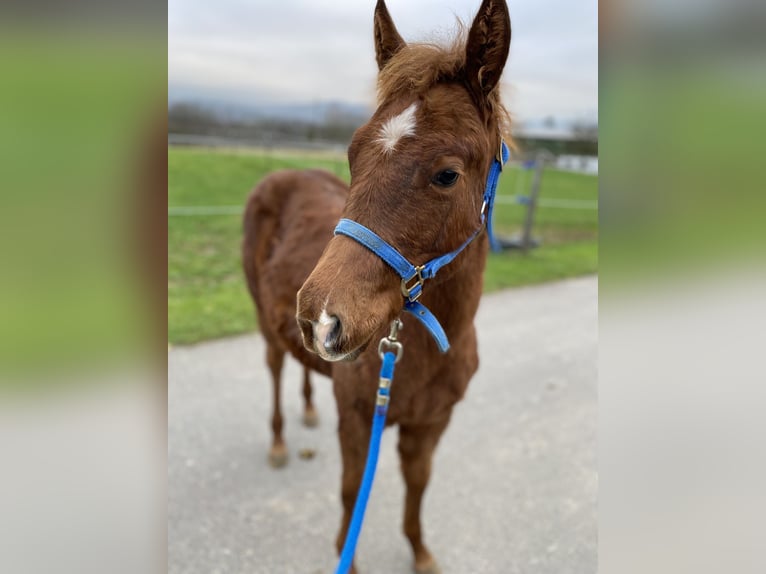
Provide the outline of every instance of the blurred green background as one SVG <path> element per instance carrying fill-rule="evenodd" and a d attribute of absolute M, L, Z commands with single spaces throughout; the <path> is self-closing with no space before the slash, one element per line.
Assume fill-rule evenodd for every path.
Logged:
<path fill-rule="evenodd" d="M 151 320 L 145 311 L 138 238 L 147 233 L 143 226 L 152 219 L 138 215 L 147 207 L 142 199 L 153 134 L 164 140 L 165 103 L 162 88 L 166 74 L 166 62 L 154 57 L 162 39 L 145 35 L 92 32 L 48 25 L 34 32 L 6 21 L 0 28 L 0 67 L 3 71 L 3 86 L 0 90 L 0 386 L 34 386 L 20 381 L 33 373 L 35 378 L 98 370 L 114 364 L 135 364 L 137 350 L 148 338 L 143 334 Z M 164 238 L 156 250 L 164 250 Z"/>

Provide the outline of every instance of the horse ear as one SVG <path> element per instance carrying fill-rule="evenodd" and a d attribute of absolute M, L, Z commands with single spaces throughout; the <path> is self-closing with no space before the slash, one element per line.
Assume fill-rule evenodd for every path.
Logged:
<path fill-rule="evenodd" d="M 376 57 L 379 69 L 381 71 L 393 55 L 406 45 L 406 44 L 397 31 L 386 6 L 384 0 L 378 0 L 374 14 L 374 34 Z"/>
<path fill-rule="evenodd" d="M 509 51 L 511 36 L 511 27 L 509 14 L 505 0 L 484 0 L 474 20 L 469 33 L 466 48 L 466 69 L 467 79 L 472 92 L 479 98 L 483 99 L 495 88 L 501 76 Z"/>

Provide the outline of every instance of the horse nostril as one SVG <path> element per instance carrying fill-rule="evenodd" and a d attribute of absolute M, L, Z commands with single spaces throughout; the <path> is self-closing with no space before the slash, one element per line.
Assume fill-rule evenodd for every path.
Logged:
<path fill-rule="evenodd" d="M 324 338 L 323 345 L 326 351 L 335 351 L 340 339 L 342 329 L 340 319 L 334 315 L 327 320 L 326 326 L 329 327 Z"/>

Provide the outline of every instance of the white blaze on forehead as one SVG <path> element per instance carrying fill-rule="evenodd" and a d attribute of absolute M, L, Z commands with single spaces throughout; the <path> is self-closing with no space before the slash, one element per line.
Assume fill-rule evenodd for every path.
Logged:
<path fill-rule="evenodd" d="M 394 150 L 397 144 L 402 137 L 414 136 L 416 124 L 415 115 L 417 108 L 417 103 L 413 103 L 401 113 L 388 119 L 382 126 L 380 130 L 380 136 L 377 141 L 382 144 L 385 152 L 390 152 Z"/>

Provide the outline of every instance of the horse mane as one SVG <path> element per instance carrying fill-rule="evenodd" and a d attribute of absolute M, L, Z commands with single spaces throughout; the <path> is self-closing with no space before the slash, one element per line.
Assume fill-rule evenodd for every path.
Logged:
<path fill-rule="evenodd" d="M 424 94 L 433 86 L 440 83 L 465 83 L 466 44 L 468 31 L 464 24 L 458 20 L 456 37 L 448 44 L 444 45 L 434 42 L 408 43 L 391 57 L 385 66 L 379 73 L 377 83 L 377 96 L 379 104 L 392 99 L 405 92 L 420 95 Z M 511 134 L 511 117 L 502 102 L 500 91 L 500 81 L 486 97 L 485 108 L 488 113 L 488 122 L 497 125 L 500 135 L 511 148 L 515 149 Z"/>

